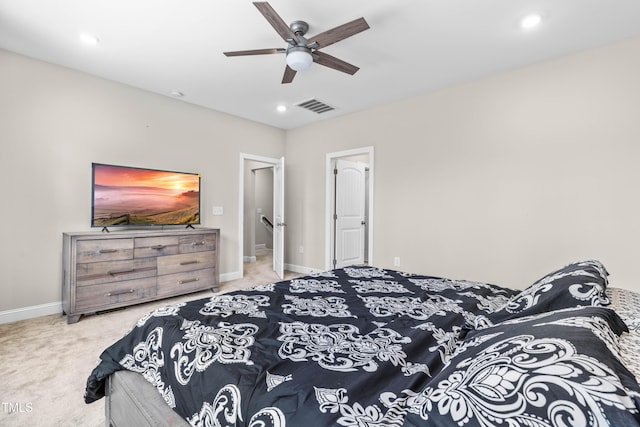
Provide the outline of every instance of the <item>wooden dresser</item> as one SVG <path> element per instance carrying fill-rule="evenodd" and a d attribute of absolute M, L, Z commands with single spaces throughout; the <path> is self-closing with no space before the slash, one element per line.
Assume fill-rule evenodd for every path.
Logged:
<path fill-rule="evenodd" d="M 63 233 L 63 276 L 62 291 L 63 309 L 69 323 L 78 322 L 80 315 L 208 289 L 217 290 L 219 285 L 219 229 L 200 228 L 195 229 L 151 231 L 121 231 L 106 233 L 87 232 L 77 233 Z"/>

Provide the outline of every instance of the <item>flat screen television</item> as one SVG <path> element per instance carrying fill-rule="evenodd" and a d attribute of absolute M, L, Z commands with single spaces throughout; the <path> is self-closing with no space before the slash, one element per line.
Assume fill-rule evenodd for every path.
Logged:
<path fill-rule="evenodd" d="M 92 163 L 92 204 L 91 227 L 127 226 L 159 226 L 200 224 L 200 174 L 194 173 L 180 172 L 104 164 Z"/>

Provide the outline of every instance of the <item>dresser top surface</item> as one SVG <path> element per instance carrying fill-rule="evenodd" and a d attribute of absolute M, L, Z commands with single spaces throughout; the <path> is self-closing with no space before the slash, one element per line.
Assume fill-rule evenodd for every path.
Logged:
<path fill-rule="evenodd" d="M 63 236 L 83 239 L 87 238 L 92 239 L 127 238 L 128 237 L 145 237 L 179 235 L 195 235 L 204 233 L 219 232 L 218 228 L 199 227 L 192 229 L 166 229 L 160 230 L 156 229 L 152 230 L 138 229 L 116 230 L 107 232 L 95 231 L 73 232 L 64 232 Z"/>

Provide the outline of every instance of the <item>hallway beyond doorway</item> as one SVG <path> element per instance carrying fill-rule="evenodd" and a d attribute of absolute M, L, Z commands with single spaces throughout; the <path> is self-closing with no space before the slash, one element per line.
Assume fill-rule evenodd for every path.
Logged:
<path fill-rule="evenodd" d="M 243 264 L 244 280 L 253 284 L 256 286 L 281 281 L 273 269 L 273 250 L 268 248 L 256 248 L 256 262 L 244 262 Z M 284 280 L 288 280 L 300 276 L 300 274 L 285 270 L 284 273 Z"/>

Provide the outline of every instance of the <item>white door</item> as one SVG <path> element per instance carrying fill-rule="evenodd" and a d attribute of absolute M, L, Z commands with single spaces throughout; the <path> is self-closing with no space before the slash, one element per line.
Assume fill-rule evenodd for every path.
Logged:
<path fill-rule="evenodd" d="M 274 167 L 274 188 L 273 239 L 273 268 L 277 275 L 282 279 L 284 278 L 284 228 L 286 225 L 284 215 L 284 157 L 281 157 L 279 161 Z"/>
<path fill-rule="evenodd" d="M 335 182 L 335 248 L 334 269 L 364 263 L 365 229 L 365 164 L 338 159 L 336 163 Z"/>

